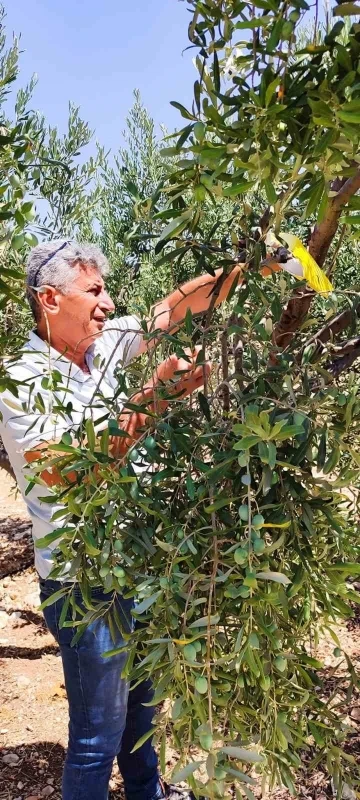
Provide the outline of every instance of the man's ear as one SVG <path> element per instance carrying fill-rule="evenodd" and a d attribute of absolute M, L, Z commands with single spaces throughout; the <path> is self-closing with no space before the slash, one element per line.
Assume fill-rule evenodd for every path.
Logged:
<path fill-rule="evenodd" d="M 58 314 L 60 309 L 60 292 L 55 288 L 49 285 L 43 285 L 38 291 L 38 301 L 41 309 L 43 313 L 49 315 L 49 314 L 54 315 Z"/>

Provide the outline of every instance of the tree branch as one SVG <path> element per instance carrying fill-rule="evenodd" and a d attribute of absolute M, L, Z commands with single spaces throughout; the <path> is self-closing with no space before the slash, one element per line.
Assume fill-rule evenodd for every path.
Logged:
<path fill-rule="evenodd" d="M 355 174 L 347 180 L 346 180 L 328 205 L 324 218 L 320 224 L 316 225 L 312 234 L 309 245 L 309 251 L 320 267 L 324 264 L 328 251 L 338 227 L 338 222 L 344 206 L 348 203 L 350 199 L 360 188 L 360 170 L 358 167 Z"/>
<path fill-rule="evenodd" d="M 295 333 L 305 320 L 313 298 L 316 295 L 314 291 L 302 288 L 295 291 L 288 303 L 283 310 L 279 321 L 274 328 L 273 340 L 276 345 L 284 350 L 290 343 Z"/>
<path fill-rule="evenodd" d="M 333 362 L 327 365 L 326 369 L 336 378 L 343 372 L 351 367 L 354 362 L 360 357 L 360 345 L 352 351 L 341 358 L 337 359 Z"/>
<path fill-rule="evenodd" d="M 355 348 L 360 348 L 360 335 L 351 339 L 345 341 L 334 347 L 332 354 L 336 357 L 341 357 L 346 354 L 353 352 Z"/>
<path fill-rule="evenodd" d="M 221 336 L 221 358 L 222 368 L 223 390 L 222 396 L 223 404 L 223 410 L 225 415 L 227 415 L 230 409 L 230 395 L 229 388 L 227 384 L 229 373 L 228 343 L 228 331 L 227 326 Z"/>
<path fill-rule="evenodd" d="M 233 351 L 234 361 L 236 380 L 240 390 L 242 392 L 244 388 L 243 377 L 242 379 L 243 371 L 243 359 L 244 345 L 243 340 L 239 333 L 235 332 L 233 340 Z M 228 326 L 234 325 L 242 329 L 243 325 L 243 318 L 239 315 L 234 313 L 230 316 Z"/>
<path fill-rule="evenodd" d="M 309 251 L 320 267 L 324 264 L 329 248 L 337 230 L 340 216 L 344 207 L 350 199 L 360 188 L 360 168 L 357 167 L 355 174 L 346 180 L 340 181 L 336 179 L 333 183 L 331 189 L 338 192 L 329 202 L 324 218 L 320 224 L 316 225 L 312 233 L 309 244 Z M 275 328 L 273 337 L 275 344 L 283 349 L 289 345 L 294 335 L 305 319 L 315 293 L 308 290 L 297 290 L 283 311 L 280 319 Z"/>
<path fill-rule="evenodd" d="M 350 339 L 333 348 L 330 357 L 324 365 L 324 369 L 330 374 L 332 379 L 337 379 L 344 371 L 349 369 L 352 365 L 360 356 L 360 336 Z M 317 378 L 311 381 L 311 386 L 314 391 L 319 389 L 321 384 Z M 330 379 L 327 383 L 331 383 Z"/>
<path fill-rule="evenodd" d="M 360 337 L 356 337 L 346 341 L 336 348 L 332 358 L 325 364 L 325 368 L 335 379 L 345 370 L 350 368 L 354 362 L 360 355 Z"/>
<path fill-rule="evenodd" d="M 351 326 L 354 316 L 360 317 L 360 301 L 354 309 L 349 308 L 344 311 L 339 313 L 328 322 L 306 343 L 306 346 L 316 342 L 326 343 L 331 340 L 337 335 L 347 328 Z M 300 360 L 304 347 L 299 354 Z"/>

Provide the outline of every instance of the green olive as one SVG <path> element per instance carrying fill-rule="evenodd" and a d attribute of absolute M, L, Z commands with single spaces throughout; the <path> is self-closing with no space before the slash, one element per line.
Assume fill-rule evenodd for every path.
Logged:
<path fill-rule="evenodd" d="M 211 734 L 200 734 L 200 743 L 202 748 L 207 751 L 211 750 L 213 743 L 213 738 Z"/>
<path fill-rule="evenodd" d="M 214 774 L 215 779 L 218 780 L 223 780 L 226 778 L 227 774 L 225 770 L 220 767 L 215 767 Z"/>
<path fill-rule="evenodd" d="M 114 575 L 118 578 L 123 578 L 125 577 L 125 573 L 124 569 L 120 566 L 115 566 L 113 570 Z"/>
<path fill-rule="evenodd" d="M 264 676 L 264 677 L 260 679 L 260 686 L 265 692 L 269 691 L 269 690 L 271 686 L 271 681 L 269 677 L 268 676 Z"/>
<path fill-rule="evenodd" d="M 21 181 L 19 177 L 19 176 L 14 173 L 9 176 L 9 180 L 11 185 L 14 189 L 17 189 L 21 187 Z"/>
<path fill-rule="evenodd" d="M 183 649 L 183 653 L 184 657 L 187 661 L 192 662 L 196 661 L 196 650 L 193 644 L 187 644 Z"/>
<path fill-rule="evenodd" d="M 248 521 L 249 517 L 249 509 L 248 505 L 242 505 L 239 507 L 239 511 L 238 511 L 240 519 L 246 522 Z"/>
<path fill-rule="evenodd" d="M 276 668 L 281 672 L 285 672 L 287 668 L 287 660 L 282 656 L 277 656 L 274 663 Z"/>
<path fill-rule="evenodd" d="M 129 455 L 129 459 L 131 462 L 135 462 L 139 460 L 140 456 L 139 451 L 135 448 L 134 448 L 130 451 Z"/>
<path fill-rule="evenodd" d="M 15 234 L 12 238 L 11 242 L 13 249 L 17 251 L 21 249 L 24 246 L 25 238 L 23 234 Z"/>
<path fill-rule="evenodd" d="M 207 680 L 204 676 L 200 676 L 196 678 L 195 685 L 196 690 L 201 694 L 206 694 L 208 690 L 208 685 Z"/>
<path fill-rule="evenodd" d="M 244 548 L 240 547 L 235 550 L 234 555 L 234 559 L 237 564 L 241 565 L 245 563 L 247 561 L 248 555 L 247 551 Z"/>
<path fill-rule="evenodd" d="M 145 439 L 144 444 L 144 445 L 147 450 L 151 450 L 155 448 L 156 446 L 156 441 L 154 437 L 153 436 L 149 436 Z"/>
<path fill-rule="evenodd" d="M 27 231 L 24 235 L 25 242 L 31 247 L 36 247 L 38 243 L 38 240 L 36 236 L 35 235 L 28 232 Z"/>
<path fill-rule="evenodd" d="M 194 198 L 196 201 L 201 203 L 205 200 L 206 196 L 206 191 L 205 187 L 201 184 L 197 184 L 194 188 L 193 192 Z"/>
<path fill-rule="evenodd" d="M 204 138 L 206 130 L 205 124 L 203 122 L 199 121 L 195 123 L 194 128 L 194 134 L 196 138 L 198 141 L 202 141 Z"/>

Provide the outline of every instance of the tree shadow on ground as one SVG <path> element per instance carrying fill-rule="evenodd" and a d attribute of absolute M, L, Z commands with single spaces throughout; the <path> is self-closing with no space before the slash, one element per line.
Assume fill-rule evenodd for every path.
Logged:
<path fill-rule="evenodd" d="M 0 659 L 10 659 L 17 658 L 31 660 L 39 659 L 45 655 L 58 655 L 60 651 L 58 645 L 47 645 L 41 648 L 32 648 L 12 646 L 0 646 Z"/>
<path fill-rule="evenodd" d="M 20 571 L 32 565 L 34 557 L 33 552 L 33 545 L 31 533 L 31 522 L 21 517 L 6 517 L 0 519 L 0 578 L 2 578 Z M 24 533 L 19 539 L 14 538 L 19 531 Z"/>
<path fill-rule="evenodd" d="M 8 746 L 0 749 L 0 800 L 12 800 L 12 798 L 26 798 L 31 797 L 37 800 L 49 796 L 53 800 L 61 800 L 61 781 L 65 755 L 64 747 L 58 743 L 44 741 L 18 745 L 14 747 Z M 116 790 L 110 792 L 109 800 L 124 800 L 124 794 L 120 784 Z M 12 763 L 8 764 L 4 763 L 3 758 L 12 755 Z M 51 792 L 45 787 L 51 787 L 55 790 Z"/>
<path fill-rule="evenodd" d="M 48 630 L 46 626 L 45 619 L 41 613 L 35 613 L 34 611 L 23 609 L 19 609 L 21 612 L 21 619 L 25 621 L 26 623 L 35 625 L 37 629 L 35 635 L 41 635 L 46 634 Z"/>
<path fill-rule="evenodd" d="M 28 744 L 23 744 L 13 747 L 9 745 L 1 750 L 0 765 L 0 800 L 8 800 L 15 797 L 40 797 L 46 786 L 52 786 L 54 791 L 48 795 L 54 800 L 61 800 L 61 778 L 65 756 L 65 750 L 60 744 L 45 741 Z M 12 761 L 12 763 L 4 763 L 4 758 Z M 20 788 L 18 783 L 23 784 Z"/>

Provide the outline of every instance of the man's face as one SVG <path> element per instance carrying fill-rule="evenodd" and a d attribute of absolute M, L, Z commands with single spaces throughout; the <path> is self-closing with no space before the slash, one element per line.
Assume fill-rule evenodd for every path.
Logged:
<path fill-rule="evenodd" d="M 103 329 L 107 316 L 114 311 L 115 307 L 113 302 L 105 289 L 103 279 L 96 269 L 83 267 L 71 286 L 67 294 L 58 294 L 57 298 L 58 306 L 58 311 L 53 320 L 53 329 L 57 328 L 57 332 L 65 342 L 70 344 L 77 343 L 85 339 L 88 346 L 96 339 Z"/>

